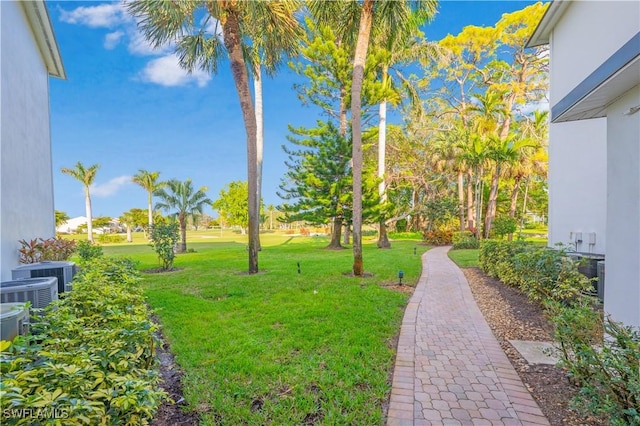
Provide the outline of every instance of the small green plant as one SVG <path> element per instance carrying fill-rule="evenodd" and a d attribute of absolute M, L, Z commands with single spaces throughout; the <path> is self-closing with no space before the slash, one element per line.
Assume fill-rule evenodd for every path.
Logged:
<path fill-rule="evenodd" d="M 81 261 L 85 262 L 95 258 L 102 257 L 103 253 L 102 247 L 87 240 L 82 240 L 77 243 L 77 253 L 81 260 Z"/>
<path fill-rule="evenodd" d="M 98 242 L 105 244 L 116 243 L 120 243 L 124 242 L 126 238 L 124 236 L 115 234 L 104 234 L 104 233 L 98 235 Z"/>
<path fill-rule="evenodd" d="M 494 220 L 492 231 L 496 237 L 503 238 L 505 235 L 512 234 L 517 230 L 517 226 L 516 219 L 511 217 L 506 216 L 498 217 Z"/>
<path fill-rule="evenodd" d="M 33 418 L 11 414 L 41 408 L 59 413 L 65 419 L 60 424 L 148 424 L 167 393 L 158 388 L 159 379 L 155 357 L 157 325 L 150 321 L 138 274 L 130 261 L 101 257 L 86 265 L 74 281 L 74 290 L 63 299 L 56 301 L 31 323 L 32 336 L 18 337 L 12 342 L 0 342 L 0 371 L 2 378 L 0 389 L 0 422 L 4 425 L 33 425 Z"/>
<path fill-rule="evenodd" d="M 55 238 L 44 239 L 42 238 L 37 238 L 29 241 L 23 240 L 19 240 L 21 247 L 18 249 L 19 253 L 19 262 L 25 264 L 34 263 L 44 261 L 60 261 L 67 260 L 76 250 L 76 242 L 72 240 L 67 240 Z"/>
<path fill-rule="evenodd" d="M 452 242 L 453 240 L 453 250 L 466 249 L 479 249 L 479 242 L 478 240 L 471 231 L 466 231 L 462 232 L 458 231 L 453 233 Z"/>
<path fill-rule="evenodd" d="M 177 222 L 171 222 L 169 223 L 163 223 L 155 224 L 151 229 L 151 245 L 158 256 L 164 271 L 172 269 L 175 256 L 174 248 L 179 238 L 179 230 Z"/>
<path fill-rule="evenodd" d="M 555 336 L 560 344 L 561 363 L 568 371 L 572 381 L 580 387 L 580 392 L 572 399 L 572 405 L 581 412 L 608 418 L 609 425 L 640 425 L 640 331 L 613 321 L 609 318 L 603 319 L 601 313 L 593 309 L 589 301 L 569 307 L 557 303 L 548 305 L 555 328 Z M 608 338 L 602 340 L 603 328 Z"/>
<path fill-rule="evenodd" d="M 423 234 L 423 239 L 427 244 L 439 246 L 452 244 L 453 235 L 453 231 L 449 230 L 441 229 L 440 230 L 430 231 L 425 231 Z"/>

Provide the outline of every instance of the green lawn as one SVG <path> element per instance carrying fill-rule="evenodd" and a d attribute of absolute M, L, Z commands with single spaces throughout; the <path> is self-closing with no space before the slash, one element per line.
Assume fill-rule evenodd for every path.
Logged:
<path fill-rule="evenodd" d="M 148 301 L 160 319 L 177 361 L 184 370 L 184 393 L 190 408 L 199 411 L 204 424 L 292 425 L 315 421 L 319 424 L 383 424 L 383 405 L 390 392 L 390 373 L 394 359 L 391 340 L 398 333 L 408 295 L 383 287 L 397 282 L 398 270 L 404 270 L 405 282 L 414 286 L 420 274 L 420 255 L 428 248 L 415 241 L 394 241 L 392 250 L 378 250 L 372 240 L 365 240 L 364 248 L 365 269 L 372 277 L 361 279 L 345 276 L 352 264 L 352 250 L 332 251 L 324 249 L 328 242 L 325 237 L 294 237 L 281 234 L 263 234 L 259 274 L 249 276 L 244 273 L 248 266 L 245 237 L 235 234 L 221 235 L 213 233 L 189 233 L 188 246 L 197 252 L 177 256 L 175 264 L 181 271 L 162 274 L 143 274 Z M 104 246 L 105 254 L 129 256 L 139 261 L 141 270 L 157 267 L 158 262 L 150 247 L 144 244 L 120 244 Z M 301 273 L 296 272 L 299 261 Z"/>
<path fill-rule="evenodd" d="M 472 267 L 478 267 L 478 249 L 463 249 L 459 250 L 450 250 L 448 253 L 449 257 L 461 268 Z"/>

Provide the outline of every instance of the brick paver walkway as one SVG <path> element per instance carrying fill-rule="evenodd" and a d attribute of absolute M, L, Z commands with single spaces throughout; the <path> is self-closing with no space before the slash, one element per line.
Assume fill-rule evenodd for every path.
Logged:
<path fill-rule="evenodd" d="M 387 422 L 387 426 L 422 425 L 549 425 L 547 420 L 511 365 L 476 304 L 466 279 L 462 272 L 447 256 L 448 247 L 433 248 L 423 255 L 423 273 L 406 309 L 400 334 Z"/>

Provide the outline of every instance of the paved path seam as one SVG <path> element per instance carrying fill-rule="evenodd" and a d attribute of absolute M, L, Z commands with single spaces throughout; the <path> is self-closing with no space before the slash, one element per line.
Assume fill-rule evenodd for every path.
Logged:
<path fill-rule="evenodd" d="M 387 422 L 387 426 L 454 425 L 549 425 L 548 421 L 512 366 L 476 304 L 464 274 L 447 256 L 449 247 L 439 247 L 427 251 L 422 257 L 422 274 L 405 311 L 399 338 Z"/>

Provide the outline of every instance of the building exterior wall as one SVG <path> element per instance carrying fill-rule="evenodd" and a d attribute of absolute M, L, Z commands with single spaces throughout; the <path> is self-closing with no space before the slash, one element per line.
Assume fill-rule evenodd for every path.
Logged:
<path fill-rule="evenodd" d="M 572 1 L 553 30 L 551 41 L 552 46 L 550 60 L 552 64 L 551 93 L 552 105 L 559 101 L 580 83 L 608 58 L 637 33 L 640 19 L 640 2 L 634 1 Z"/>
<path fill-rule="evenodd" d="M 607 187 L 607 123 L 605 118 L 572 122 L 550 124 L 549 145 L 549 168 L 548 173 L 549 195 L 549 246 L 554 247 L 557 243 L 566 244 L 571 243 L 571 247 L 578 252 L 605 254 L 606 249 Z M 576 231 L 582 233 L 582 243 L 574 244 Z M 588 238 L 588 233 L 595 233 L 595 244 L 591 245 Z"/>
<path fill-rule="evenodd" d="M 623 322 L 629 325 L 640 326 L 640 112 L 628 115 L 628 109 L 640 105 L 640 85 L 639 84 L 607 109 L 607 137 L 608 203 L 607 234 L 608 238 L 606 264 L 605 297 L 605 310 L 614 320 Z"/>
<path fill-rule="evenodd" d="M 20 2 L 2 1 L 0 5 L 0 38 L 1 42 L 0 51 L 2 67 L 1 77 L 0 170 L 2 177 L 0 185 L 0 251 L 1 265 L 0 276 L 2 280 L 10 279 L 12 269 L 18 266 L 18 240 L 53 236 L 55 227 L 50 136 L 49 91 L 49 76 Z"/>

